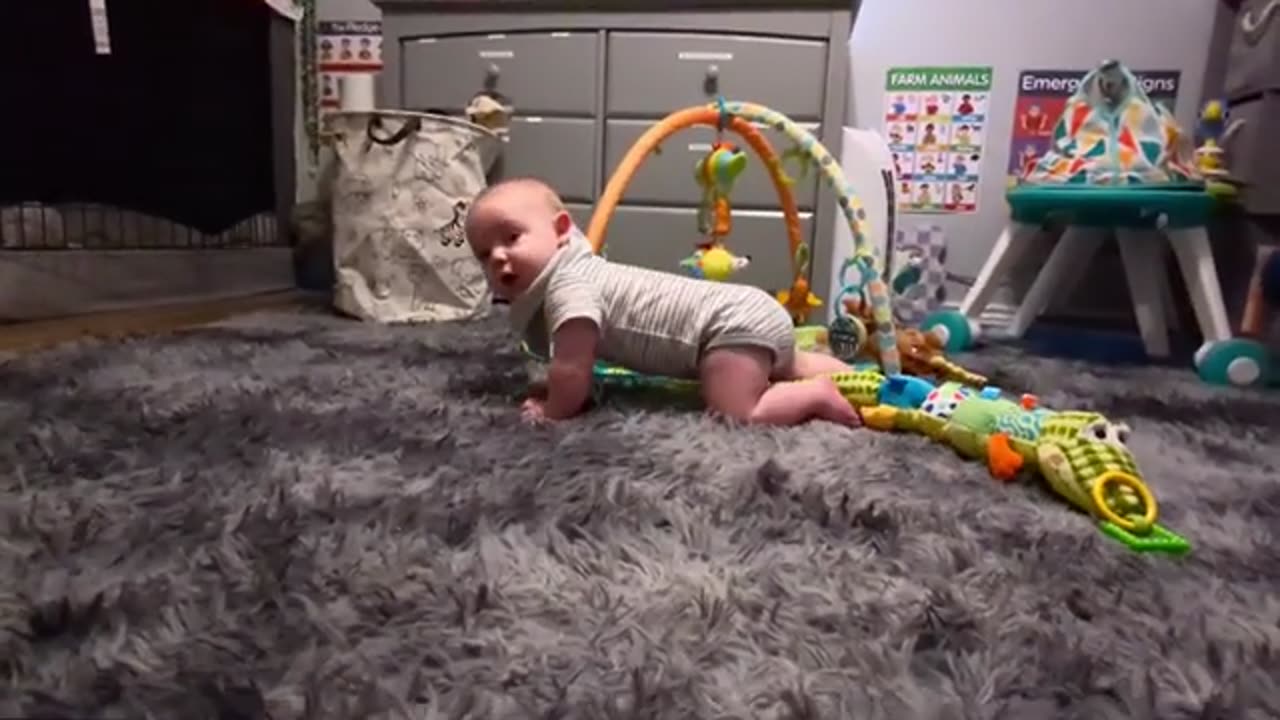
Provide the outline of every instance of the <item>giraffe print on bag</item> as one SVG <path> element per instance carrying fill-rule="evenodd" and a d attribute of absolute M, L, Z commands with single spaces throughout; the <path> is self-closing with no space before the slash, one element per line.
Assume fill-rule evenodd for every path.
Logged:
<path fill-rule="evenodd" d="M 469 204 L 468 200 L 460 200 L 454 203 L 452 210 L 452 218 L 444 225 L 436 229 L 436 233 L 444 246 L 461 247 L 465 244 L 464 222 Z"/>

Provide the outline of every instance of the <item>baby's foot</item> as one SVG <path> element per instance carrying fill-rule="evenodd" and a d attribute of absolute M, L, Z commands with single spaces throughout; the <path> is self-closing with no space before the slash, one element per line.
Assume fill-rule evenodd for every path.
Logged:
<path fill-rule="evenodd" d="M 822 388 L 821 401 L 816 407 L 815 417 L 850 427 L 857 427 L 862 425 L 861 417 L 857 411 L 841 393 L 835 381 L 831 377 L 821 376 L 809 381 Z"/>

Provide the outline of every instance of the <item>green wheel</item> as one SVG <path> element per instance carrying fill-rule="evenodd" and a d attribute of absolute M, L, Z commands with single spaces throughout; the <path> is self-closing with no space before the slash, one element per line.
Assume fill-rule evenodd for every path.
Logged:
<path fill-rule="evenodd" d="M 1200 377 L 1207 383 L 1240 387 L 1259 387 L 1267 385 L 1270 372 L 1270 356 L 1267 349 L 1255 341 L 1241 338 L 1204 343 L 1195 355 L 1195 364 Z"/>
<path fill-rule="evenodd" d="M 955 310 L 940 310 L 928 315 L 921 324 L 920 329 L 926 332 L 930 332 L 940 337 L 943 342 L 945 352 L 950 353 L 961 352 L 972 348 L 979 335 L 979 327 L 975 322 Z"/>

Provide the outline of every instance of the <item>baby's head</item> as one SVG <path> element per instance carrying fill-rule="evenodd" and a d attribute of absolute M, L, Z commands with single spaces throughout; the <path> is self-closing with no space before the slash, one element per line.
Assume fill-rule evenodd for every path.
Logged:
<path fill-rule="evenodd" d="M 474 254 L 484 267 L 491 287 L 499 298 L 512 300 L 527 290 L 561 246 L 568 242 L 573 223 L 557 193 L 542 181 L 529 178 L 517 178 L 499 182 L 485 189 L 474 200 L 466 218 L 465 229 L 466 238 Z"/>

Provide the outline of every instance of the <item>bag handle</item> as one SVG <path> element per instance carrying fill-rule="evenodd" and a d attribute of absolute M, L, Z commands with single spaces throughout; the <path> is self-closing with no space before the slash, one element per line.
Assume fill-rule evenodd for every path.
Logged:
<path fill-rule="evenodd" d="M 408 118 L 397 131 L 389 136 L 380 137 L 374 132 L 375 128 L 382 128 L 382 116 L 373 116 L 369 121 L 366 128 L 368 140 L 378 144 L 389 146 L 399 144 L 412 134 L 417 133 L 421 128 L 421 118 L 415 116 Z"/>

